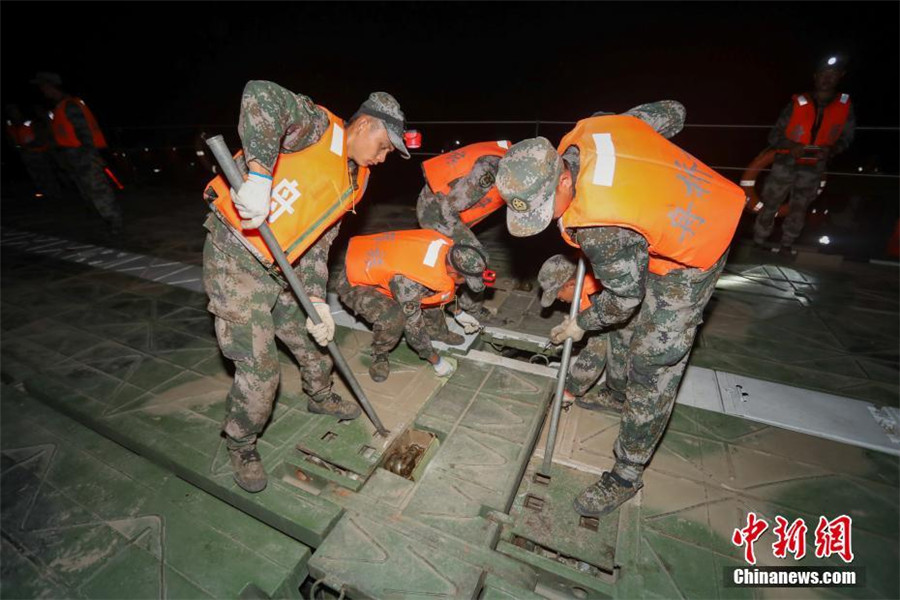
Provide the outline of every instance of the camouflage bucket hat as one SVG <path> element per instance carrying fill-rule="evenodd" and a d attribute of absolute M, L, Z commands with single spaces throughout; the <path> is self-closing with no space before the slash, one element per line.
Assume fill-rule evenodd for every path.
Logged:
<path fill-rule="evenodd" d="M 366 101 L 362 103 L 356 114 L 367 114 L 380 120 L 386 127 L 390 141 L 405 159 L 411 158 L 409 152 L 403 140 L 403 136 L 405 129 L 405 116 L 401 109 L 399 104 L 393 96 L 385 92 L 373 92 Z"/>
<path fill-rule="evenodd" d="M 464 244 L 456 244 L 450 249 L 449 257 L 451 264 L 456 271 L 463 275 L 467 286 L 474 292 L 479 292 L 485 289 L 483 275 L 486 268 L 486 260 L 483 253 L 477 248 L 473 246 Z"/>
<path fill-rule="evenodd" d="M 540 302 L 541 306 L 546 308 L 553 304 L 557 297 L 558 291 L 564 284 L 575 276 L 576 270 L 576 264 L 563 254 L 558 254 L 551 257 L 545 261 L 540 270 L 538 276 L 538 281 L 543 291 L 541 297 Z"/>
<path fill-rule="evenodd" d="M 517 237 L 527 237 L 541 232 L 548 226 L 553 217 L 555 193 L 562 169 L 562 160 L 555 149 L 546 138 L 538 137 L 520 142 L 512 146 L 500 161 L 496 178 L 496 185 L 507 206 L 507 225 L 510 233 Z"/>

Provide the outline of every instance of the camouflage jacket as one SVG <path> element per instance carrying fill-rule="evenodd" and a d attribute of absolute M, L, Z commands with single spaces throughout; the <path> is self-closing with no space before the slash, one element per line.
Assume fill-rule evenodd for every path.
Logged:
<path fill-rule="evenodd" d="M 290 91 L 274 83 L 266 81 L 249 81 L 243 91 L 238 128 L 246 161 L 258 161 L 270 170 L 274 167 L 279 153 L 292 153 L 302 150 L 318 141 L 327 130 L 329 123 L 328 116 L 307 97 Z M 340 220 L 320 237 L 318 241 L 306 251 L 294 267 L 308 295 L 324 298 L 328 275 L 327 261 L 330 247 L 339 232 Z M 236 242 L 228 246 L 228 251 L 250 255 L 241 244 Z M 357 165 L 350 161 L 351 179 L 355 181 Z"/>
<path fill-rule="evenodd" d="M 570 229 L 569 233 L 579 245 L 590 263 L 596 278 L 603 286 L 601 293 L 593 296 L 591 306 L 577 316 L 578 325 L 586 331 L 603 329 L 625 323 L 635 314 L 645 295 L 649 258 L 649 246 L 647 240 L 634 230 L 620 227 L 605 226 Z M 671 137 L 680 131 L 684 121 L 684 109 L 680 104 L 669 101 L 640 105 L 626 112 L 643 120 L 665 137 Z M 565 150 L 562 157 L 568 169 L 572 172 L 573 180 L 577 178 L 580 166 L 579 148 L 572 146 Z"/>
<path fill-rule="evenodd" d="M 790 148 L 793 142 L 786 137 L 787 127 L 793 111 L 793 99 L 781 112 L 775 124 L 768 135 L 768 141 L 771 147 L 778 149 Z M 839 138 L 831 148 L 830 155 L 834 156 L 846 150 L 853 141 L 855 133 L 855 114 L 851 103 L 846 122 Z M 806 97 L 811 98 L 816 107 L 816 121 L 821 121 L 823 114 L 824 107 L 815 102 L 815 95 L 807 92 Z"/>
<path fill-rule="evenodd" d="M 476 160 L 469 173 L 450 182 L 450 191 L 446 194 L 435 192 L 426 184 L 421 191 L 417 203 L 417 210 L 421 227 L 433 228 L 446 235 L 451 235 L 443 230 L 451 231 L 457 227 L 465 227 L 460 218 L 460 213 L 471 207 L 485 196 L 494 184 L 500 160 L 499 156 L 484 156 Z"/>

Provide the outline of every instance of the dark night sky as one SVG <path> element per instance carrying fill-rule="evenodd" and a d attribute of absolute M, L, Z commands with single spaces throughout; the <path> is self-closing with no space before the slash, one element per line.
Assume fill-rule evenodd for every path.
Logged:
<path fill-rule="evenodd" d="M 37 69 L 60 72 L 68 90 L 85 98 L 106 127 L 236 123 L 242 86 L 249 79 L 270 79 L 312 98 L 347 117 L 371 90 L 386 89 L 399 99 L 409 120 L 448 119 L 518 119 L 575 120 L 598 110 L 620 111 L 646 101 L 670 97 L 686 104 L 689 123 L 771 124 L 793 93 L 809 86 L 815 61 L 834 50 L 848 54 L 852 67 L 842 86 L 852 94 L 860 125 L 896 126 L 898 122 L 898 27 L 900 6 L 897 2 L 709 3 L 261 3 L 239 2 L 76 3 L 4 2 L 0 5 L 2 101 L 29 104 L 34 95 L 25 82 Z M 870 133 L 872 144 L 881 146 L 886 138 Z M 896 132 L 886 140 L 896 148 Z"/>

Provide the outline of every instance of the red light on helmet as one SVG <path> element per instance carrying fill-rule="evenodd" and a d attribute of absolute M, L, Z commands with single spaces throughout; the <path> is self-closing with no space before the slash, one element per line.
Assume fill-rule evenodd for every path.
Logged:
<path fill-rule="evenodd" d="M 422 141 L 422 134 L 417 130 L 408 130 L 404 132 L 404 143 L 408 149 L 417 149 L 421 147 Z"/>

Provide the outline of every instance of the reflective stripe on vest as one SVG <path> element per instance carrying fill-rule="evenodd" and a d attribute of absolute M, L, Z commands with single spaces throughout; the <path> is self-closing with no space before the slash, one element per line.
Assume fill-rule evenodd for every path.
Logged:
<path fill-rule="evenodd" d="M 578 246 L 567 234 L 566 228 L 598 226 L 615 226 L 633 229 L 645 237 L 649 245 L 651 273 L 662 275 L 674 269 L 689 267 L 708 269 L 718 261 L 731 242 L 745 202 L 744 192 L 736 185 L 667 140 L 638 118 L 627 116 L 601 116 L 581 120 L 563 139 L 559 147 L 561 155 L 569 146 L 578 146 L 580 154 L 580 165 L 573 201 L 559 221 L 563 236 L 570 245 Z"/>
<path fill-rule="evenodd" d="M 792 113 L 784 134 L 789 140 L 806 145 L 831 146 L 839 139 L 848 118 L 850 107 L 849 94 L 842 94 L 833 100 L 825 107 L 820 125 L 814 141 L 812 141 L 812 131 L 815 125 L 817 109 L 814 103 L 809 101 L 804 94 L 794 96 Z M 786 154 L 788 149 L 779 149 L 777 153 Z"/>
<path fill-rule="evenodd" d="M 427 183 L 434 193 L 449 194 L 451 182 L 470 173 L 476 161 L 485 156 L 492 156 L 503 157 L 508 150 L 510 142 L 506 140 L 470 144 L 454 151 L 437 156 L 422 162 L 422 170 Z M 465 225 L 473 225 L 479 222 L 505 204 L 496 187 L 492 186 L 488 192 L 474 204 L 460 213 L 460 218 Z"/>
<path fill-rule="evenodd" d="M 65 148 L 74 148 L 82 146 L 82 142 L 78 138 L 74 126 L 65 112 L 68 104 L 74 104 L 82 111 L 92 136 L 92 142 L 95 148 L 107 148 L 107 142 L 94 116 L 88 107 L 80 98 L 68 97 L 61 101 L 55 108 L 51 115 L 51 127 L 57 146 Z"/>
<path fill-rule="evenodd" d="M 453 245 L 452 239 L 432 230 L 420 229 L 389 232 L 350 238 L 345 261 L 347 279 L 352 286 L 364 285 L 373 287 L 386 296 L 393 298 L 389 283 L 394 276 L 401 275 L 436 292 L 422 300 L 422 305 L 427 307 L 443 305 L 451 301 L 455 295 L 456 284 L 447 271 L 446 257 Z"/>
<path fill-rule="evenodd" d="M 290 262 L 294 262 L 329 228 L 360 201 L 367 185 L 369 170 L 359 166 L 355 185 L 351 184 L 345 144 L 344 122 L 322 107 L 327 115 L 331 125 L 318 141 L 298 152 L 279 155 L 273 170 L 273 182 L 268 223 Z M 271 264 L 274 260 L 258 230 L 242 230 L 239 216 L 230 195 L 230 188 L 221 175 L 207 184 L 215 193 L 214 209 L 259 252 L 257 256 Z"/>

